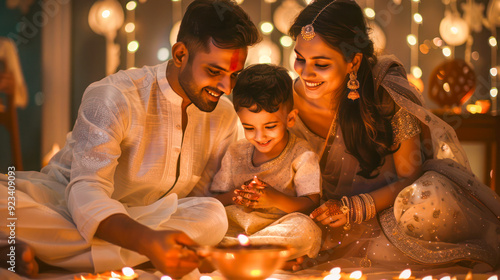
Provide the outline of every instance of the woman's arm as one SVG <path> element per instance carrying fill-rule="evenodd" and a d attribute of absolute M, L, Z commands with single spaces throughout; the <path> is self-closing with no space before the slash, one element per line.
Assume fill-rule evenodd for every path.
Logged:
<path fill-rule="evenodd" d="M 403 141 L 398 151 L 396 151 L 393 155 L 394 162 L 397 174 L 381 174 L 378 176 L 384 176 L 391 177 L 396 176 L 399 180 L 386 186 L 369 193 L 374 199 L 377 212 L 379 212 L 392 206 L 398 194 L 402 189 L 411 184 L 421 175 L 422 157 L 420 147 L 420 135 L 418 134 Z"/>

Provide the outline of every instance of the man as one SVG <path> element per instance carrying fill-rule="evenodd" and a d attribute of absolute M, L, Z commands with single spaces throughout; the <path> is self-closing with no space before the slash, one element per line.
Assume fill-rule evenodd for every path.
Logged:
<path fill-rule="evenodd" d="M 189 195 L 204 195 L 228 145 L 237 138 L 237 118 L 229 101 L 221 96 L 230 93 L 237 75 L 243 68 L 249 46 L 261 40 L 258 31 L 245 12 L 230 0 L 196 0 L 190 4 L 182 21 L 176 44 L 172 48 L 173 58 L 164 64 L 119 72 L 89 86 L 84 94 L 74 129 L 68 136 L 66 145 L 41 172 L 16 173 L 17 218 L 16 239 L 27 243 L 41 261 L 50 265 L 78 271 L 89 270 L 96 272 L 140 264 L 148 260 L 159 270 L 174 277 L 180 277 L 196 268 L 198 261 L 195 253 L 186 247 L 194 244 L 215 245 L 221 240 L 228 226 L 223 206 L 213 198 L 187 197 Z M 7 220 L 7 190 L 3 188 L 0 193 L 2 220 Z M 3 186 L 8 186 L 8 176 L 0 180 Z"/>

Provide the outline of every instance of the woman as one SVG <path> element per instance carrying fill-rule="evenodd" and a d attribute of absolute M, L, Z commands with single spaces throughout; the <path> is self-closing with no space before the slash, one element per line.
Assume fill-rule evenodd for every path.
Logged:
<path fill-rule="evenodd" d="M 299 76 L 294 85 L 295 106 L 300 113 L 293 132 L 309 141 L 320 157 L 323 181 L 323 198 L 326 202 L 312 213 L 311 217 L 324 226 L 322 254 L 316 259 L 321 261 L 339 259 L 348 260 L 355 266 L 427 264 L 451 264 L 461 261 L 488 263 L 493 268 L 498 266 L 500 251 L 497 239 L 500 231 L 500 201 L 493 191 L 478 181 L 471 172 L 467 159 L 452 128 L 422 106 L 422 96 L 407 80 L 403 66 L 393 56 L 377 58 L 374 54 L 373 44 L 368 37 L 366 24 L 361 9 L 353 0 L 318 0 L 309 5 L 300 13 L 289 32 L 296 40 L 295 50 L 297 57 L 294 67 Z"/>

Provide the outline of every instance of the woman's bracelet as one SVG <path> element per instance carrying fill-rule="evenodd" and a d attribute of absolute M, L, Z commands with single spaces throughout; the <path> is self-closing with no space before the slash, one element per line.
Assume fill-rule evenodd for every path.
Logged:
<path fill-rule="evenodd" d="M 341 208 L 342 213 L 346 214 L 347 221 L 343 228 L 348 231 L 351 227 L 351 223 L 355 223 L 360 224 L 364 221 L 368 221 L 376 216 L 376 209 L 374 201 L 371 195 L 367 193 L 362 194 L 349 197 L 345 196 L 341 198 L 342 207 Z"/>
<path fill-rule="evenodd" d="M 351 227 L 350 222 L 350 212 L 352 209 L 350 203 L 349 198 L 345 196 L 344 195 L 341 199 L 341 201 L 342 205 L 341 210 L 346 216 L 346 223 L 343 228 L 345 229 L 343 230 L 350 230 Z"/>

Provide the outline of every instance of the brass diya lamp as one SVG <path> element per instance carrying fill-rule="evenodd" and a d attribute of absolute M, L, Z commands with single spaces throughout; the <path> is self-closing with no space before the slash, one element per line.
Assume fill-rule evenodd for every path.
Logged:
<path fill-rule="evenodd" d="M 253 245 L 246 242 L 242 242 L 245 238 L 248 240 L 247 236 L 241 235 L 237 238 L 240 240 L 240 244 L 229 246 L 221 246 L 206 248 L 208 256 L 207 257 L 218 271 L 228 280 L 262 280 L 267 278 L 276 270 L 281 268 L 291 253 L 290 248 L 282 245 L 269 244 L 261 245 Z"/>

